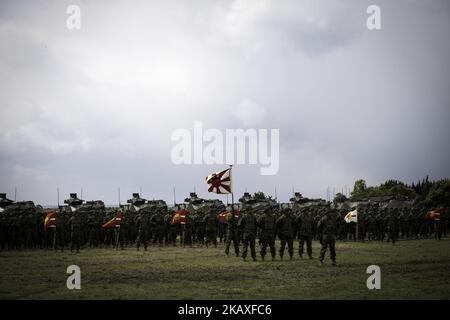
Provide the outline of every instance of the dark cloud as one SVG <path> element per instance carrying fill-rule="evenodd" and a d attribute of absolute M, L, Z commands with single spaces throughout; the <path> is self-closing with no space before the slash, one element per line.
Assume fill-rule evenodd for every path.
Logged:
<path fill-rule="evenodd" d="M 173 165 L 170 158 L 172 131 L 179 128 L 193 129 L 193 120 L 201 120 L 206 128 L 280 128 L 280 170 L 276 176 L 259 176 L 259 166 L 235 166 L 235 193 L 261 190 L 273 194 L 276 188 L 280 199 L 287 202 L 293 187 L 309 197 L 325 197 L 327 186 L 338 191 L 351 187 L 356 178 L 366 178 L 370 185 L 392 178 L 410 182 L 428 175 L 436 179 L 450 176 L 450 151 L 449 136 L 450 96 L 448 89 L 450 74 L 448 34 L 450 27 L 449 1 L 379 1 L 382 15 L 382 31 L 366 30 L 366 11 L 369 1 L 285 1 L 200 1 L 187 4 L 183 2 L 78 2 L 82 11 L 82 30 L 67 31 L 65 8 L 73 2 L 29 1 L 0 2 L 0 176 L 0 189 L 12 195 L 17 185 L 19 199 L 29 199 L 45 204 L 56 203 L 56 187 L 60 186 L 61 198 L 83 187 L 86 198 L 117 202 L 117 187 L 121 187 L 122 201 L 141 187 L 146 197 L 172 201 L 174 185 L 180 202 L 194 187 L 200 196 L 219 198 L 206 192 L 204 177 L 212 171 L 222 169 L 222 165 Z"/>

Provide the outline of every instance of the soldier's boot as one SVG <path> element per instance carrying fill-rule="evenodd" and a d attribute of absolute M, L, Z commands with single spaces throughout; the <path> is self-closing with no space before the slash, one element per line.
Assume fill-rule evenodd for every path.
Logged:
<path fill-rule="evenodd" d="M 292 262 L 293 258 L 293 254 L 290 254 L 290 259 Z"/>
<path fill-rule="evenodd" d="M 252 257 L 253 261 L 255 262 L 256 261 L 256 257 Z"/>
<path fill-rule="evenodd" d="M 336 260 L 333 260 L 332 262 L 332 266 L 337 266 Z"/>

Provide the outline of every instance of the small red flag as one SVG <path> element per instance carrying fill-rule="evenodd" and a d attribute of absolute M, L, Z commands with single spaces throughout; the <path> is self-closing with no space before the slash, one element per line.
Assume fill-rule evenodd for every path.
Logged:
<path fill-rule="evenodd" d="M 428 212 L 425 217 L 426 219 L 431 221 L 440 220 L 441 216 L 441 214 L 442 208 L 438 208 Z"/>
<path fill-rule="evenodd" d="M 222 224 L 227 224 L 228 216 L 228 212 L 226 211 L 223 212 L 219 214 L 219 219 Z"/>
<path fill-rule="evenodd" d="M 102 228 L 108 229 L 109 228 L 120 228 L 121 223 L 122 219 L 122 214 L 121 212 L 117 212 L 114 218 L 113 218 L 104 224 L 103 223 Z"/>
<path fill-rule="evenodd" d="M 172 220 L 172 225 L 177 224 L 185 224 L 186 222 L 186 216 L 190 213 L 186 210 L 180 210 L 175 213 Z"/>
<path fill-rule="evenodd" d="M 56 223 L 57 213 L 53 211 L 49 211 L 51 212 L 48 212 L 45 218 L 44 223 L 44 229 L 46 232 L 48 228 L 54 228 L 56 227 Z"/>

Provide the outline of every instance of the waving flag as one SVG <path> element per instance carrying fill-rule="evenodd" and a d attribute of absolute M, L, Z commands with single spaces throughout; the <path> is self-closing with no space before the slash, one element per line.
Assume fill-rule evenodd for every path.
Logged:
<path fill-rule="evenodd" d="M 220 212 L 219 217 L 220 223 L 225 224 L 227 224 L 228 218 L 228 213 L 229 212 L 225 211 L 221 213 Z"/>
<path fill-rule="evenodd" d="M 181 211 L 177 211 L 173 217 L 172 221 L 172 225 L 179 224 L 185 224 L 186 222 L 186 215 L 190 213 L 186 210 L 179 210 Z"/>
<path fill-rule="evenodd" d="M 114 218 L 113 218 L 104 224 L 103 223 L 102 228 L 108 229 L 109 228 L 120 228 L 121 223 L 122 219 L 122 213 L 118 212 L 117 212 Z"/>
<path fill-rule="evenodd" d="M 440 208 L 427 212 L 425 219 L 432 221 L 439 220 L 441 219 L 441 213 L 442 209 Z"/>
<path fill-rule="evenodd" d="M 219 214 L 219 219 L 221 223 L 226 224 L 227 224 L 230 219 L 232 218 L 233 214 L 233 213 L 229 211 L 225 211 Z M 235 219 L 239 219 L 240 217 L 240 210 L 234 210 L 234 217 Z"/>
<path fill-rule="evenodd" d="M 228 194 L 232 193 L 231 167 L 227 169 L 219 172 L 213 173 L 211 174 L 206 177 L 206 181 L 209 187 L 207 192 L 213 192 L 219 194 Z"/>
<path fill-rule="evenodd" d="M 52 211 L 48 212 L 45 218 L 44 223 L 44 229 L 46 232 L 48 228 L 55 228 L 56 226 L 56 221 L 57 213 Z"/>
<path fill-rule="evenodd" d="M 357 209 L 354 210 L 346 214 L 346 217 L 345 215 L 344 220 L 348 223 L 353 222 L 357 222 Z"/>

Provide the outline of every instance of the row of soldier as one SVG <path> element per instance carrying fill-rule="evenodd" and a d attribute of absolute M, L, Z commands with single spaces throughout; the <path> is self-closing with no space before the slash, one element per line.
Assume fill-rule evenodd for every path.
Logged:
<path fill-rule="evenodd" d="M 58 211 L 56 228 L 45 231 L 43 226 L 47 211 L 31 202 L 14 202 L 6 198 L 5 194 L 0 194 L 0 249 L 41 248 L 58 248 L 62 250 L 70 245 L 70 249 L 78 251 L 82 247 L 109 247 L 114 246 L 123 248 L 134 244 L 138 250 L 142 247 L 146 250 L 150 244 L 164 245 L 176 245 L 178 241 L 182 246 L 205 245 L 217 246 L 218 242 L 226 242 L 226 253 L 229 253 L 230 244 L 234 241 L 236 254 L 245 242 L 245 230 L 252 227 L 245 226 L 244 212 L 253 211 L 256 218 L 255 237 L 259 240 L 262 257 L 269 246 L 273 256 L 274 248 L 271 239 L 280 238 L 283 248 L 291 240 L 283 241 L 283 233 L 288 233 L 299 239 L 299 254 L 303 255 L 303 245 L 320 239 L 319 221 L 330 211 L 330 205 L 320 201 L 310 201 L 297 193 L 291 200 L 291 206 L 281 206 L 271 199 L 258 200 L 246 193 L 239 201 L 240 213 L 224 214 L 228 208 L 221 201 L 200 199 L 193 193 L 183 206 L 169 209 L 164 201 L 160 200 L 147 201 L 136 194 L 121 208 L 122 216 L 120 228 L 108 229 L 100 227 L 115 216 L 117 209 L 106 208 L 102 201 L 81 201 L 74 193 Z M 358 223 L 346 223 L 344 218 L 351 208 L 345 205 L 336 205 L 333 211 L 336 219 L 335 238 L 342 240 L 386 240 L 394 242 L 400 238 L 404 239 L 435 236 L 439 238 L 447 235 L 448 221 L 445 214 L 438 222 L 425 219 L 426 208 L 418 206 L 405 207 L 385 206 L 376 202 L 357 205 L 358 215 Z M 181 221 L 174 223 L 175 211 L 185 209 L 186 213 Z M 272 216 L 275 222 L 266 224 L 267 215 Z M 264 241 L 270 233 L 270 241 Z M 281 257 L 285 251 L 280 249 Z M 289 224 L 285 220 L 292 220 Z"/>

